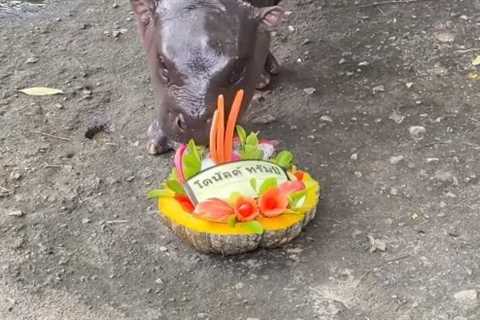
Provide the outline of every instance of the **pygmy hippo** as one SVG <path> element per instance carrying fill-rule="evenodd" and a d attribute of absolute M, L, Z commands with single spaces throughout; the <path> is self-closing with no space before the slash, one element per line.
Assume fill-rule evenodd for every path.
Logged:
<path fill-rule="evenodd" d="M 226 106 L 230 106 L 237 90 L 245 89 L 245 97 L 242 110 L 245 111 L 256 89 L 260 89 L 269 84 L 271 75 L 278 72 L 278 64 L 270 51 L 270 31 L 279 25 L 284 14 L 283 9 L 277 6 L 280 0 L 173 0 L 131 0 L 133 10 L 137 18 L 140 36 L 146 51 L 151 71 L 151 77 L 159 104 L 160 113 L 148 129 L 149 142 L 147 148 L 150 154 L 159 154 L 168 151 L 172 146 L 172 142 L 186 142 L 193 137 L 200 144 L 208 145 L 208 135 L 218 95 L 222 93 L 225 97 Z"/>

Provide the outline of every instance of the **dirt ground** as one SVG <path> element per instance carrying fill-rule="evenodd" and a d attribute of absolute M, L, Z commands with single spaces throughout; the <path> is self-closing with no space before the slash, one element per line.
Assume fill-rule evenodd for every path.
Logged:
<path fill-rule="evenodd" d="M 154 204 L 146 200 L 146 193 L 167 176 L 172 155 L 153 157 L 145 153 L 145 131 L 156 112 L 144 58 L 127 0 L 117 2 L 92 0 L 50 1 L 40 7 L 0 0 L 0 320 L 36 319 L 117 319 L 242 319 L 277 320 L 288 319 L 431 320 L 480 320 L 480 226 L 479 211 L 480 89 L 472 61 L 480 51 L 480 0 L 407 1 L 373 6 L 373 0 L 286 0 L 282 3 L 293 14 L 274 36 L 274 51 L 284 67 L 271 90 L 255 106 L 254 127 L 260 128 L 265 136 L 278 138 L 298 155 L 298 162 L 320 180 L 323 188 L 317 218 L 296 241 L 283 248 L 230 258 L 201 255 L 186 246 L 159 222 Z M 112 124 L 110 133 L 100 133 L 93 141 L 83 137 L 87 126 L 95 117 L 108 117 Z M 65 90 L 64 96 L 30 97 L 18 93 L 18 89 L 40 85 Z"/>

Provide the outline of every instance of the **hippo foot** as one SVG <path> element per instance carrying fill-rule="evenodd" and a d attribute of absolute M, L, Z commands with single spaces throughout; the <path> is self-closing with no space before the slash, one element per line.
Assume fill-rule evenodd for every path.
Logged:
<path fill-rule="evenodd" d="M 266 72 L 270 73 L 272 75 L 278 75 L 280 71 L 280 66 L 277 60 L 274 55 L 270 52 L 269 53 L 266 60 L 265 67 Z"/>
<path fill-rule="evenodd" d="M 260 76 L 257 83 L 256 88 L 258 90 L 265 90 L 269 85 L 271 81 L 271 75 L 267 72 L 263 72 Z"/>
<path fill-rule="evenodd" d="M 169 151 L 173 150 L 173 145 L 166 135 L 164 133 L 160 127 L 159 121 L 155 120 L 149 127 L 148 132 L 149 141 L 147 144 L 147 152 L 152 155 L 157 155 L 169 152 Z"/>

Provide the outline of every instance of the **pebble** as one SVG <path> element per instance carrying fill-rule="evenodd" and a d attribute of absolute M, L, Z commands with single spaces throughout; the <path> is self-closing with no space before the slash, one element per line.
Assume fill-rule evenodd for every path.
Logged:
<path fill-rule="evenodd" d="M 320 118 L 321 121 L 329 122 L 333 122 L 333 120 L 330 116 L 326 115 L 322 115 Z"/>
<path fill-rule="evenodd" d="M 346 59 L 345 58 L 341 58 L 338 63 L 340 65 L 345 64 L 346 63 Z"/>
<path fill-rule="evenodd" d="M 392 165 L 396 165 L 397 164 L 403 160 L 404 160 L 404 156 L 402 155 L 398 155 L 400 156 L 394 156 L 390 157 L 390 160 L 389 160 Z"/>
<path fill-rule="evenodd" d="M 82 220 L 82 224 L 87 224 L 91 222 L 92 221 L 88 218 L 83 218 Z"/>
<path fill-rule="evenodd" d="M 159 249 L 161 252 L 165 252 L 168 251 L 168 248 L 164 246 L 160 246 L 162 247 L 159 247 Z"/>
<path fill-rule="evenodd" d="M 408 89 L 409 89 L 415 84 L 412 82 L 408 82 L 405 84 Z"/>
<path fill-rule="evenodd" d="M 119 6 L 120 5 L 116 2 L 114 2 L 114 5 L 113 3 L 112 8 L 118 8 Z"/>
<path fill-rule="evenodd" d="M 200 319 L 205 319 L 209 316 L 205 313 L 197 313 L 197 318 Z"/>
<path fill-rule="evenodd" d="M 362 177 L 362 173 L 359 171 L 355 171 L 354 174 L 356 177 L 361 178 Z"/>
<path fill-rule="evenodd" d="M 368 238 L 370 243 L 370 253 L 372 253 L 376 251 L 380 251 L 385 252 L 387 248 L 386 246 L 386 242 L 382 240 L 378 239 L 375 239 L 373 236 L 369 235 L 368 234 Z"/>
<path fill-rule="evenodd" d="M 155 283 L 158 284 L 163 284 L 163 280 L 160 278 L 159 278 L 155 280 Z"/>
<path fill-rule="evenodd" d="M 268 124 L 276 121 L 277 120 L 273 115 L 269 114 L 264 114 L 264 115 L 257 117 L 253 118 L 251 122 L 254 124 Z"/>
<path fill-rule="evenodd" d="M 135 176 L 130 176 L 125 179 L 127 182 L 132 182 L 135 178 Z"/>
<path fill-rule="evenodd" d="M 310 88 L 305 88 L 304 91 L 307 95 L 313 95 L 316 91 L 316 89 L 312 87 L 308 87 Z"/>
<path fill-rule="evenodd" d="M 384 85 L 379 85 L 372 88 L 372 90 L 373 95 L 374 95 L 380 92 L 384 92 L 385 90 L 385 89 Z"/>
<path fill-rule="evenodd" d="M 390 194 L 395 196 L 396 194 L 397 196 L 399 192 L 397 188 L 392 187 L 391 189 L 390 187 Z"/>
<path fill-rule="evenodd" d="M 358 155 L 359 154 L 355 153 L 351 155 L 350 158 L 352 160 L 358 160 Z"/>
<path fill-rule="evenodd" d="M 468 307 L 469 306 L 476 305 L 478 302 L 478 292 L 474 289 L 468 289 L 466 290 L 459 291 L 454 294 L 454 296 L 455 300 L 459 303 L 464 305 Z"/>
<path fill-rule="evenodd" d="M 451 172 L 447 171 L 437 171 L 434 176 L 433 179 L 434 179 L 442 183 L 450 183 L 454 185 L 458 185 L 458 180 Z"/>
<path fill-rule="evenodd" d="M 409 132 L 411 136 L 413 139 L 418 141 L 423 139 L 426 132 L 426 131 L 425 127 L 421 126 L 412 126 L 409 128 Z"/>
<path fill-rule="evenodd" d="M 14 210 L 10 212 L 9 211 L 8 216 L 20 217 L 24 216 L 24 212 L 20 210 Z"/>
<path fill-rule="evenodd" d="M 402 115 L 395 110 L 394 110 L 390 116 L 389 115 L 389 119 L 393 120 L 395 123 L 400 124 L 404 121 L 405 117 L 405 116 Z"/>
<path fill-rule="evenodd" d="M 39 61 L 39 59 L 35 57 L 31 57 L 29 58 L 24 62 L 27 64 L 33 64 Z"/>
<path fill-rule="evenodd" d="M 455 36 L 453 33 L 445 31 L 442 31 L 434 33 L 434 37 L 439 41 L 443 43 L 449 43 L 454 42 L 455 38 Z"/>

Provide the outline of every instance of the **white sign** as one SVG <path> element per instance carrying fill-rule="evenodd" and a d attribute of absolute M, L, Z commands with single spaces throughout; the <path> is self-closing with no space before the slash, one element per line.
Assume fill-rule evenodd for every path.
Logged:
<path fill-rule="evenodd" d="M 186 182 L 185 187 L 187 193 L 191 200 L 196 204 L 212 198 L 228 199 L 232 193 L 237 192 L 245 196 L 255 197 L 257 195 L 250 182 L 254 177 L 258 188 L 267 178 L 276 178 L 278 185 L 289 180 L 287 173 L 283 168 L 271 162 L 259 160 L 241 160 L 227 163 L 212 167 L 203 171 L 192 177 Z"/>

